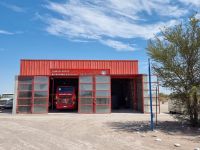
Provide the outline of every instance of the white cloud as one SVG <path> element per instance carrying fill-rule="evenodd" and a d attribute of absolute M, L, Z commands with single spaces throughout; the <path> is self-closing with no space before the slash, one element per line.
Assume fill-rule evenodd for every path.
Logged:
<path fill-rule="evenodd" d="M 16 5 L 4 3 L 2 2 L 0 2 L 0 6 L 1 4 L 2 6 L 7 8 L 13 11 L 18 12 L 25 12 L 25 9 Z"/>
<path fill-rule="evenodd" d="M 76 38 L 97 39 L 101 39 L 102 36 L 104 36 L 112 38 L 118 38 L 116 37 L 125 38 L 133 38 L 138 37 L 142 38 L 147 39 L 151 38 L 160 31 L 160 28 L 162 28 L 166 25 L 172 25 L 176 24 L 176 21 L 174 20 L 169 21 L 165 23 L 161 22 L 159 22 L 155 24 L 143 25 L 135 24 L 115 18 L 103 15 L 103 14 L 98 16 L 98 14 L 83 12 L 76 16 L 72 14 L 71 18 L 70 20 L 51 18 L 47 21 L 49 21 L 49 26 L 47 27 L 47 31 L 52 34 L 54 35 L 61 36 L 67 36 L 72 38 Z"/>
<path fill-rule="evenodd" d="M 122 0 L 124 1 L 118 0 L 109 0 L 110 4 L 107 6 L 115 10 L 121 11 L 125 13 L 125 14 L 129 14 L 130 16 L 141 12 L 145 12 L 150 15 L 154 12 L 160 15 L 160 16 L 173 17 L 179 17 L 184 15 L 189 12 L 188 11 L 187 9 L 179 8 L 179 7 L 175 5 L 171 5 L 170 0 L 163 0 L 165 1 L 159 0 Z"/>
<path fill-rule="evenodd" d="M 200 0 L 178 0 L 181 2 L 185 4 L 186 5 L 190 4 L 198 8 L 200 7 Z"/>
<path fill-rule="evenodd" d="M 23 34 L 25 32 L 21 31 L 18 31 L 12 32 L 4 30 L 0 30 L 0 36 L 1 34 L 4 35 L 12 35 Z"/>
<path fill-rule="evenodd" d="M 129 44 L 126 44 L 119 41 L 111 40 L 101 40 L 102 43 L 115 49 L 118 51 L 133 51 L 136 49 Z"/>
<path fill-rule="evenodd" d="M 178 23 L 177 18 L 181 17 L 188 13 L 188 9 L 181 8 L 177 5 L 173 5 L 170 0 L 161 1 L 159 0 L 117 0 L 107 0 L 103 1 L 97 0 L 96 1 L 88 0 L 83 1 L 79 0 L 70 0 L 65 3 L 59 3 L 49 2 L 47 6 L 44 6 L 53 12 L 58 14 L 60 16 L 54 17 L 46 17 L 45 19 L 48 25 L 46 29 L 47 32 L 53 35 L 65 37 L 72 40 L 97 40 L 103 44 L 113 47 L 117 50 L 122 49 L 132 50 L 135 48 L 117 39 L 131 40 L 135 38 L 149 39 L 153 37 L 161 31 L 159 30 L 166 26 L 172 26 Z M 153 22 L 149 21 L 156 15 L 163 19 Z M 142 17 L 144 13 L 147 14 L 146 17 Z"/>
<path fill-rule="evenodd" d="M 200 13 L 197 13 L 195 16 L 195 18 L 200 19 Z"/>
<path fill-rule="evenodd" d="M 9 35 L 13 35 L 14 33 L 8 31 L 2 30 L 0 30 L 0 34 Z"/>

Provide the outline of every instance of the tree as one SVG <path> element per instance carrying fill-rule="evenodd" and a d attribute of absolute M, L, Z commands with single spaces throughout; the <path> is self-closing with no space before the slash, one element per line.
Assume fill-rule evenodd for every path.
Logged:
<path fill-rule="evenodd" d="M 163 93 L 159 93 L 159 100 L 163 103 L 168 101 L 169 99 L 169 95 Z"/>
<path fill-rule="evenodd" d="M 200 100 L 199 96 L 200 84 L 200 20 L 193 15 L 189 20 L 185 22 L 170 28 L 165 28 L 161 32 L 161 36 L 157 36 L 153 39 L 151 39 L 148 43 L 147 51 L 148 55 L 152 58 L 153 62 L 152 66 L 154 71 L 159 77 L 162 82 L 162 86 L 170 88 L 173 92 L 174 98 L 181 104 L 184 109 L 184 111 L 182 115 L 184 120 L 188 121 L 194 126 L 200 125 Z"/>

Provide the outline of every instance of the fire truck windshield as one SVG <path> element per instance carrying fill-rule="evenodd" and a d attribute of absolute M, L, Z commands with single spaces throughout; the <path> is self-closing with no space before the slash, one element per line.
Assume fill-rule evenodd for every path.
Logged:
<path fill-rule="evenodd" d="M 72 93 L 73 91 L 73 87 L 59 87 L 58 90 L 59 93 Z"/>

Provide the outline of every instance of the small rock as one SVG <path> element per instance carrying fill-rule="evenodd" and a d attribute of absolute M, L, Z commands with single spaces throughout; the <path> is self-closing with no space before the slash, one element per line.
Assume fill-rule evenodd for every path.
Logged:
<path fill-rule="evenodd" d="M 154 141 L 162 141 L 162 140 L 158 138 Z"/>
<path fill-rule="evenodd" d="M 176 143 L 175 142 L 174 146 L 178 147 L 182 146 L 180 144 Z"/>
<path fill-rule="evenodd" d="M 157 135 L 152 135 L 152 137 L 157 137 Z"/>
<path fill-rule="evenodd" d="M 139 131 L 141 129 L 136 129 L 136 131 Z"/>
<path fill-rule="evenodd" d="M 153 131 L 157 133 L 159 131 L 155 130 Z"/>
<path fill-rule="evenodd" d="M 140 132 L 135 132 L 138 134 L 140 134 Z"/>
<path fill-rule="evenodd" d="M 175 135 L 175 133 L 171 132 L 168 133 L 171 135 Z"/>
<path fill-rule="evenodd" d="M 193 149 L 195 150 L 200 150 L 199 146 L 198 148 L 197 146 L 196 148 Z"/>
<path fill-rule="evenodd" d="M 145 135 L 141 135 L 141 137 L 145 137 Z"/>

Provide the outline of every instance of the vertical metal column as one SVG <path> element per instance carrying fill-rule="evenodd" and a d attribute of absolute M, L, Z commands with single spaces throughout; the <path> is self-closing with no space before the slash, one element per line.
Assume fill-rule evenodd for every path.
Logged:
<path fill-rule="evenodd" d="M 53 82 L 52 80 L 52 87 L 51 100 L 51 104 L 52 106 L 51 105 L 53 111 L 54 101 L 53 103 L 54 99 L 54 78 L 52 78 Z"/>
<path fill-rule="evenodd" d="M 18 92 L 17 88 L 18 90 L 18 76 L 15 76 L 15 81 L 14 94 L 13 103 L 12 114 L 16 114 L 17 100 L 17 96 Z"/>
<path fill-rule="evenodd" d="M 92 78 L 93 82 L 93 86 L 92 84 L 93 88 L 92 91 L 93 89 L 93 113 L 96 113 L 96 81 L 95 77 L 97 77 L 93 75 Z"/>
<path fill-rule="evenodd" d="M 150 99 L 150 108 L 151 114 L 150 112 L 151 116 L 150 114 L 151 118 L 151 129 L 153 132 L 154 127 L 153 122 L 153 116 L 152 103 L 152 96 L 151 83 L 151 70 L 150 59 L 148 59 L 149 65 L 149 85 Z"/>
<path fill-rule="evenodd" d="M 31 106 L 31 113 L 33 113 L 34 105 L 34 101 L 35 89 L 34 90 L 35 82 L 35 76 L 33 76 L 32 83 L 32 93 Z"/>
<path fill-rule="evenodd" d="M 157 96 L 158 92 L 157 91 L 158 89 L 156 84 L 156 126 L 157 124 L 157 111 L 158 103 L 157 105 L 158 98 L 158 94 Z"/>
<path fill-rule="evenodd" d="M 142 88 L 142 111 L 144 114 L 144 75 L 141 76 L 142 80 L 141 78 L 142 86 L 141 84 Z"/>
<path fill-rule="evenodd" d="M 136 77 L 134 80 L 134 110 L 136 110 L 136 105 L 137 97 L 136 96 L 137 92 L 136 89 L 137 91 L 136 86 Z"/>

